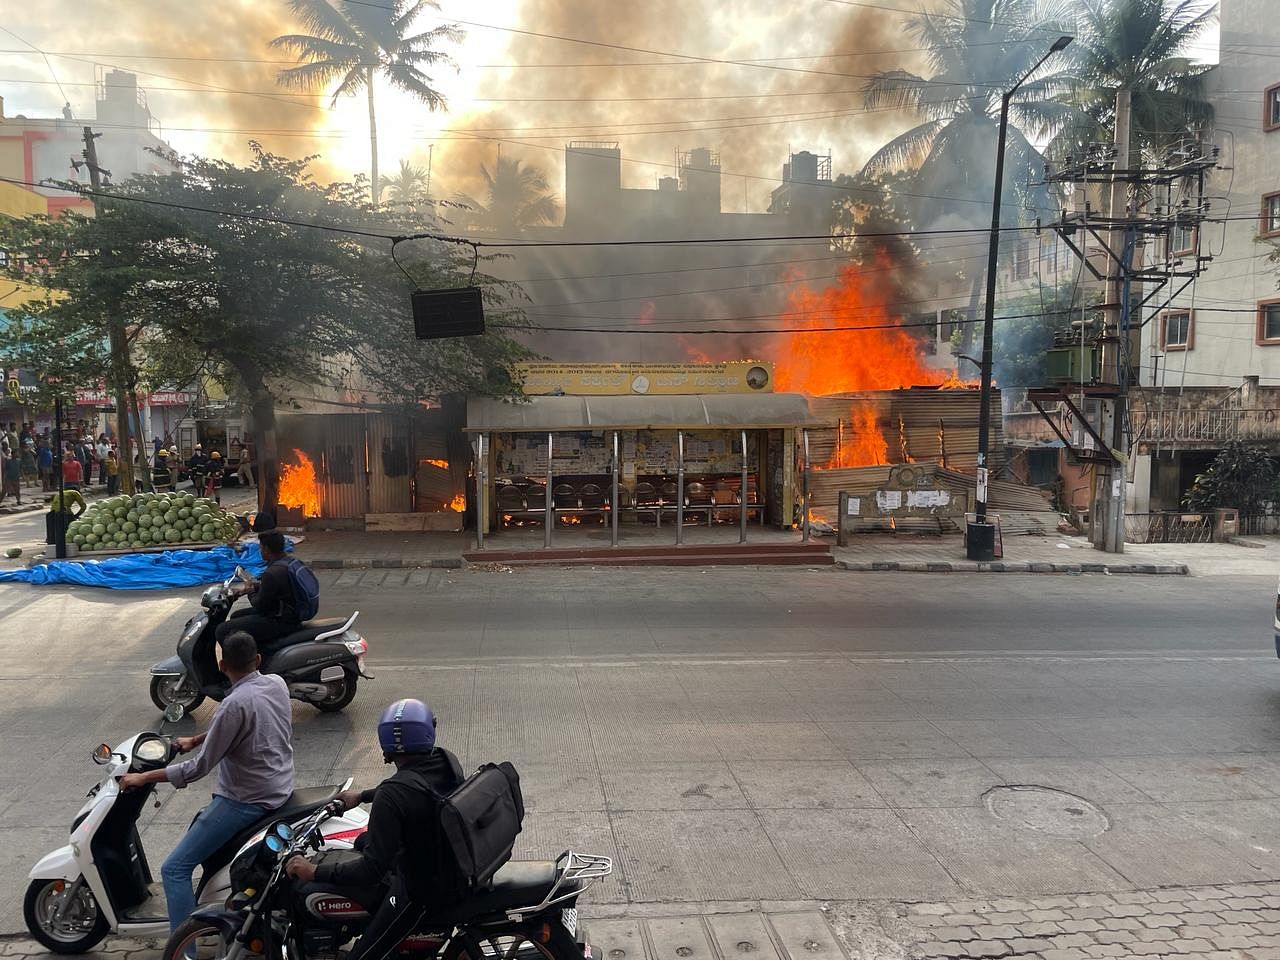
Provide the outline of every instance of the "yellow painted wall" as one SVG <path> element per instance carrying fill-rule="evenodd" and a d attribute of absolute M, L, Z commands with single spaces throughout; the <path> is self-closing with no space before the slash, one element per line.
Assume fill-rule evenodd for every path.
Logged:
<path fill-rule="evenodd" d="M 0 182 L 0 215 L 17 218 L 48 213 L 48 205 L 45 197 L 28 189 L 10 183 Z"/>
<path fill-rule="evenodd" d="M 12 178 L 25 179 L 24 147 L 22 139 L 18 137 L 0 139 L 0 175 Z"/>

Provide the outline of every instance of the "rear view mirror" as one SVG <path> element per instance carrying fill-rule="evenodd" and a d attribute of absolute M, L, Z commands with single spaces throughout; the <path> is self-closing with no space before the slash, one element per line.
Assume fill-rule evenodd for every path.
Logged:
<path fill-rule="evenodd" d="M 242 565 L 237 565 L 235 568 L 235 578 L 246 581 L 251 578 Z"/>
<path fill-rule="evenodd" d="M 91 755 L 95 763 L 102 765 L 110 762 L 112 756 L 112 752 L 108 744 L 102 743 L 95 748 Z"/>

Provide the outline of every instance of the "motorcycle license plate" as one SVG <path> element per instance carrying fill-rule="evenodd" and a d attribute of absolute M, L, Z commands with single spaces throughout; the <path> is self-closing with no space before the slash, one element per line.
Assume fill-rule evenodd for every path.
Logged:
<path fill-rule="evenodd" d="M 567 931 L 572 936 L 576 936 L 578 924 L 578 912 L 576 908 L 562 909 L 562 924 Z"/>

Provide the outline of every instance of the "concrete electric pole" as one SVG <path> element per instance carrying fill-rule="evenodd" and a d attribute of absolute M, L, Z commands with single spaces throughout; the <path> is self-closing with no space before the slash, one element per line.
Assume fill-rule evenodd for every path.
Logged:
<path fill-rule="evenodd" d="M 111 357 L 111 387 L 115 399 L 117 442 L 119 450 L 119 475 L 121 492 L 132 494 L 135 488 L 134 482 L 130 393 L 131 386 L 129 346 L 123 317 L 113 316 L 108 319 L 109 342 Z M 99 166 L 95 140 L 101 134 L 95 134 L 90 126 L 84 126 L 83 133 L 85 147 L 83 153 L 84 161 L 89 171 L 95 215 L 101 214 L 102 173 L 110 174 Z M 140 439 L 138 452 L 145 456 Z"/>

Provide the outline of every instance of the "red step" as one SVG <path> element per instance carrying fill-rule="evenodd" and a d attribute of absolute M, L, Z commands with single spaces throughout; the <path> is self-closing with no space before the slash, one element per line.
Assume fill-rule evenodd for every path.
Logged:
<path fill-rule="evenodd" d="M 831 565 L 834 561 L 828 545 L 819 542 L 804 543 L 662 545 L 621 547 L 561 548 L 522 550 L 498 549 L 475 550 L 462 554 L 465 561 L 472 563 L 495 562 L 516 565 L 602 566 L 607 565 L 703 566 L 710 565 Z"/>

